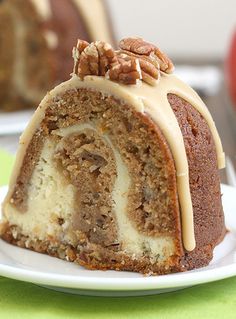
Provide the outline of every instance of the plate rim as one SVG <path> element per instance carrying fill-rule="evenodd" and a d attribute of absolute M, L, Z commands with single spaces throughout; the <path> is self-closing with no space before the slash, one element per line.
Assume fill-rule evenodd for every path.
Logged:
<path fill-rule="evenodd" d="M 28 124 L 34 113 L 36 109 L 32 108 L 33 109 L 29 108 L 30 109 L 24 109 L 16 111 L 4 112 L 0 111 L 0 121 L 2 116 L 6 117 L 5 118 L 6 124 L 1 123 L 0 132 L 0 136 L 14 135 L 21 134 L 24 130 Z M 15 123 L 8 122 L 7 119 L 13 118 L 16 117 L 16 119 Z M 20 122 L 19 120 L 20 117 Z"/>
<path fill-rule="evenodd" d="M 200 268 L 195 270 L 164 275 L 154 276 L 128 277 L 93 277 L 84 276 L 82 275 L 74 276 L 50 273 L 6 265 L 0 263 L 0 275 L 6 277 L 13 279 L 32 283 L 42 285 L 75 289 L 81 289 L 103 291 L 131 291 L 144 290 L 148 291 L 160 289 L 175 288 L 212 282 L 231 277 L 236 275 L 236 256 L 233 262 L 227 265 L 219 266 L 217 268 L 209 269 Z M 223 188 L 236 191 L 236 188 L 223 184 Z M 2 186 L 0 189 L 0 193 L 6 190 L 7 186 Z M 0 239 L 0 244 L 3 242 L 8 245 L 9 244 Z M 29 253 L 38 254 L 40 253 L 32 251 Z M 24 249 L 16 246 L 14 246 L 15 248 Z M 228 235 L 232 234 L 230 231 Z"/>
<path fill-rule="evenodd" d="M 75 289 L 79 289 L 108 291 L 119 291 L 123 290 L 127 291 L 144 290 L 151 290 L 189 286 L 206 283 L 228 278 L 236 275 L 236 264 L 235 263 L 228 265 L 219 267 L 215 269 L 210 269 L 199 271 L 186 272 L 166 275 L 135 278 L 106 278 L 90 277 L 62 275 L 63 274 L 56 275 L 51 273 L 47 273 L 24 269 L 6 265 L 0 265 L 0 275 L 12 279 L 38 284 Z"/>

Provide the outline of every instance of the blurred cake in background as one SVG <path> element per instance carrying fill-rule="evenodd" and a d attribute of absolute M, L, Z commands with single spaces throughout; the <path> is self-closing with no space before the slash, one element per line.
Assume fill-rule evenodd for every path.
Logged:
<path fill-rule="evenodd" d="M 47 91 L 57 84 L 69 78 L 73 63 L 71 49 L 73 45 L 78 37 L 88 41 L 92 41 L 98 38 L 113 44 L 113 38 L 105 4 L 102 0 L 27 0 L 2 0 L 0 6 L 0 110 L 5 111 L 18 110 L 23 108 L 36 107 Z"/>

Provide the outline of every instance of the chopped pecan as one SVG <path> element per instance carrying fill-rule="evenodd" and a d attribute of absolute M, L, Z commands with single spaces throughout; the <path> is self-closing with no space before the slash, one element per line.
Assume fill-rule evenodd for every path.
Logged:
<path fill-rule="evenodd" d="M 141 55 L 148 56 L 154 61 L 158 62 L 160 66 L 160 70 L 167 73 L 171 73 L 173 70 L 173 64 L 171 61 L 159 48 L 152 44 L 145 41 L 141 38 L 125 38 L 119 42 L 119 47 L 123 50 L 129 51 L 135 54 Z"/>
<path fill-rule="evenodd" d="M 123 53 L 118 55 L 117 56 L 117 61 L 111 65 L 111 67 L 107 73 L 107 77 L 112 80 L 117 81 L 121 83 L 128 84 L 136 84 L 138 80 L 142 78 L 138 59 L 136 59 L 136 58 Z"/>

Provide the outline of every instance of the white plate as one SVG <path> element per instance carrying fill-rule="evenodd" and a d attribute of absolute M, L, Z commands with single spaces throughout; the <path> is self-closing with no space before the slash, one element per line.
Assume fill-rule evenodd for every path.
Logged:
<path fill-rule="evenodd" d="M 23 111 L 11 112 L 0 112 L 0 135 L 5 135 L 22 133 L 33 114 L 35 110 L 21 110 Z"/>
<path fill-rule="evenodd" d="M 224 240 L 214 251 L 214 258 L 210 265 L 206 267 L 188 272 L 159 276 L 146 277 L 140 274 L 130 272 L 102 271 L 91 271 L 77 265 L 51 257 L 13 246 L 1 240 L 0 241 L 0 275 L 11 278 L 38 284 L 48 288 L 76 294 L 107 296 L 131 296 L 155 294 L 179 289 L 199 284 L 218 280 L 236 275 L 236 236 L 234 231 L 236 230 L 236 188 L 224 185 L 222 185 L 223 199 L 227 227 L 230 231 L 226 236 Z M 7 191 L 7 186 L 0 189 L 0 202 L 2 201 Z"/>

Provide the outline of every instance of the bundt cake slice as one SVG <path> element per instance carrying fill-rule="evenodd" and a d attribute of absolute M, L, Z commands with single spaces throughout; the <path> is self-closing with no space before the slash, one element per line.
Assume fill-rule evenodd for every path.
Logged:
<path fill-rule="evenodd" d="M 72 78 L 48 93 L 39 106 L 20 140 L 20 145 L 10 183 L 9 190 L 3 205 L 3 217 L 1 225 L 1 237 L 10 243 L 77 263 L 91 269 L 110 269 L 135 271 L 148 274 L 163 274 L 187 270 L 207 265 L 212 258 L 213 249 L 223 238 L 225 234 L 218 169 L 224 167 L 224 155 L 219 137 L 212 119 L 205 105 L 194 91 L 172 74 L 173 64 L 157 47 L 139 38 L 127 38 L 120 42 L 118 51 L 114 51 L 109 44 L 99 41 L 90 44 L 80 40 L 73 52 L 75 63 Z"/>
<path fill-rule="evenodd" d="M 2 0 L 0 6 L 0 111 L 7 111 L 31 107 L 36 107 L 49 89 L 51 89 L 56 85 L 68 79 L 73 66 L 73 60 L 71 57 L 71 49 L 78 37 L 88 41 L 94 41 L 98 38 L 108 42 L 113 42 L 113 37 L 107 11 L 105 6 L 103 0 L 91 0 L 87 1 L 81 0 Z"/>

